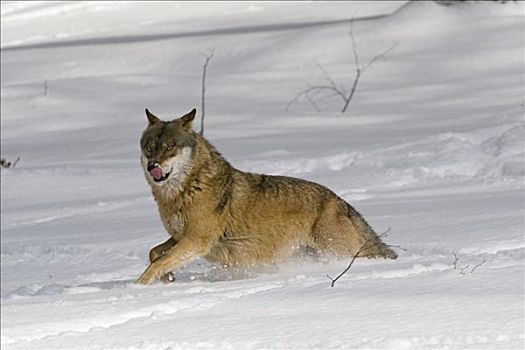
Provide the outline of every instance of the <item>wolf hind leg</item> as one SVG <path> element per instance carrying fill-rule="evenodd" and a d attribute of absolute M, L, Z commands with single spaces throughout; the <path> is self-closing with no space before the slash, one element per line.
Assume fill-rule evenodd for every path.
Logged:
<path fill-rule="evenodd" d="M 314 225 L 312 232 L 312 236 L 313 246 L 321 251 L 333 254 L 337 256 L 354 256 L 357 254 L 361 257 L 375 258 L 379 257 L 395 259 L 398 255 L 390 249 L 376 234 L 359 213 L 343 200 L 334 198 L 327 201 L 320 216 Z"/>
<path fill-rule="evenodd" d="M 166 254 L 166 252 L 174 246 L 177 242 L 171 236 L 169 239 L 162 243 L 152 248 L 149 253 L 149 258 L 150 264 Z M 173 282 L 175 279 L 174 275 L 171 271 L 160 278 L 161 281 L 165 283 Z"/>
<path fill-rule="evenodd" d="M 360 249 L 359 256 L 371 258 L 376 258 L 397 259 L 397 254 L 386 244 L 385 244 L 360 214 L 349 204 L 343 201 L 345 207 L 347 212 L 347 217 L 351 224 L 362 238 L 363 242 Z"/>

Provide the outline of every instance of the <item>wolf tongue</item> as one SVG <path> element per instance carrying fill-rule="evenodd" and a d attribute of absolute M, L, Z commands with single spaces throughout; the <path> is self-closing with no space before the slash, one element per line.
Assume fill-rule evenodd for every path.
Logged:
<path fill-rule="evenodd" d="M 150 170 L 150 172 L 151 176 L 156 180 L 158 180 L 162 178 L 163 174 L 162 168 L 156 167 Z"/>

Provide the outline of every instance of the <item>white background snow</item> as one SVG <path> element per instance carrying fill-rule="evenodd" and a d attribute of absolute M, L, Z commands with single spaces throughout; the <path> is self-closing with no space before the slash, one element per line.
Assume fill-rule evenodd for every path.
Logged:
<path fill-rule="evenodd" d="M 155 2 L 1 2 L 1 158 L 21 158 L 15 169 L 1 170 L 1 349 L 522 349 L 524 345 L 524 9 L 523 3 L 471 3 L 448 7 L 431 2 L 230 2 Z M 348 260 L 294 261 L 252 273 L 234 274 L 199 260 L 176 272 L 177 282 L 140 287 L 133 283 L 146 266 L 149 249 L 167 238 L 140 166 L 138 141 L 146 123 L 144 107 L 167 119 L 200 107 L 200 84 L 203 56 L 211 48 L 216 52 L 208 68 L 206 136 L 233 165 L 243 170 L 300 177 L 325 184 L 352 204 L 379 233 L 393 227 L 387 242 L 404 247 L 397 261 L 360 260 L 331 288 L 327 275 L 335 276 L 346 266 Z M 355 70 L 348 19 L 356 17 L 353 29 L 360 58 L 365 63 L 392 45 L 397 47 L 365 72 L 347 114 L 340 114 L 341 102 L 334 97 L 319 102 L 320 114 L 303 99 L 286 110 L 287 103 L 303 88 L 325 82 L 317 62 L 343 87 L 350 88 Z M 453 265 L 454 253 L 459 257 L 456 270 Z"/>

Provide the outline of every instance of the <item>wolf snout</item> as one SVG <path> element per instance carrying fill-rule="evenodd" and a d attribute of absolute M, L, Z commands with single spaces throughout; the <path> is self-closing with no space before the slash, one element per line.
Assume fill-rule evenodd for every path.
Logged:
<path fill-rule="evenodd" d="M 155 168 L 160 168 L 160 164 L 156 162 L 148 162 L 147 165 L 147 171 L 150 172 Z"/>
<path fill-rule="evenodd" d="M 158 180 L 162 179 L 163 175 L 162 169 L 158 168 L 153 168 L 150 172 L 151 176 L 156 180 Z"/>
<path fill-rule="evenodd" d="M 154 162 L 149 162 L 147 168 L 147 170 L 153 178 L 153 179 L 157 181 L 162 180 L 165 175 L 162 169 L 158 163 Z"/>

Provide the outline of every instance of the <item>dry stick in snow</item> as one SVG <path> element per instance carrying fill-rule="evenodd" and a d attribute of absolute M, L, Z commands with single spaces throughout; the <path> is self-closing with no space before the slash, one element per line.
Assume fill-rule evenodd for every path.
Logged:
<path fill-rule="evenodd" d="M 455 270 L 457 270 L 457 264 L 459 260 L 459 258 L 455 252 L 453 252 L 454 258 L 453 265 Z"/>
<path fill-rule="evenodd" d="M 201 101 L 201 124 L 200 135 L 204 135 L 204 129 L 205 107 L 205 100 L 206 82 L 206 78 L 207 68 L 210 61 L 214 54 L 214 49 L 210 49 L 207 55 L 203 54 L 200 54 L 205 57 L 205 62 L 203 66 L 202 80 Z"/>
<path fill-rule="evenodd" d="M 471 264 L 467 264 L 460 267 L 458 264 L 459 259 L 460 259 L 458 255 L 454 252 L 453 251 L 454 261 L 453 259 L 453 264 L 454 270 L 458 271 L 460 274 L 465 275 L 467 272 Z M 470 273 L 472 273 L 486 262 L 486 258 L 481 258 L 483 259 L 479 263 L 475 265 L 470 269 Z"/>
<path fill-rule="evenodd" d="M 470 273 L 473 273 L 475 270 L 486 262 L 485 258 L 483 258 L 481 262 L 474 266 L 473 267 L 470 271 Z"/>
<path fill-rule="evenodd" d="M 317 67 L 320 69 L 327 84 L 311 86 L 299 92 L 287 105 L 286 110 L 288 110 L 292 104 L 296 102 L 302 97 L 309 101 L 318 113 L 321 111 L 316 103 L 328 97 L 339 96 L 343 102 L 342 114 L 346 112 L 355 93 L 360 79 L 366 70 L 374 64 L 377 60 L 386 58 L 386 54 L 393 50 L 398 44 L 392 46 L 386 50 L 372 58 L 365 66 L 361 66 L 356 43 L 353 31 L 353 18 L 350 22 L 350 35 L 355 64 L 355 74 L 352 86 L 348 93 L 343 87 L 336 84 L 327 71 L 320 63 L 316 62 Z M 321 98 L 319 96 L 327 92 L 332 92 L 332 94 L 325 95 Z"/>
<path fill-rule="evenodd" d="M 355 261 L 360 255 L 362 253 L 366 250 L 378 244 L 384 244 L 375 238 L 372 238 L 365 241 L 360 247 L 356 253 L 351 260 L 348 266 L 337 276 L 333 278 L 329 275 L 325 276 L 331 280 L 331 287 L 334 287 L 336 281 L 349 271 Z M 377 236 L 377 238 L 386 237 L 392 228 L 388 226 L 388 229 L 383 233 Z M 386 245 L 389 247 L 393 247 L 405 250 L 407 250 L 397 245 Z"/>

